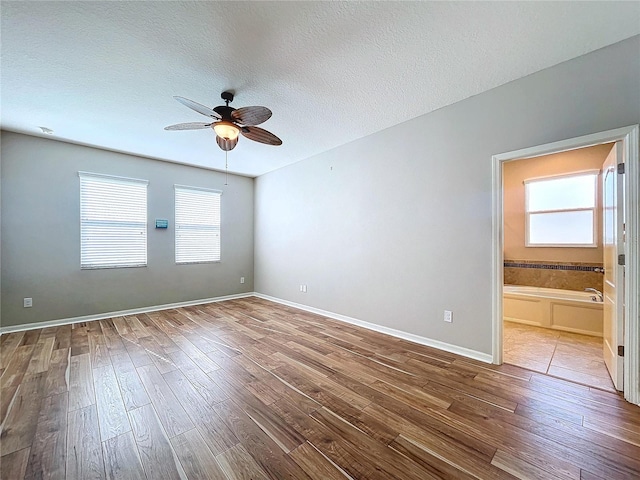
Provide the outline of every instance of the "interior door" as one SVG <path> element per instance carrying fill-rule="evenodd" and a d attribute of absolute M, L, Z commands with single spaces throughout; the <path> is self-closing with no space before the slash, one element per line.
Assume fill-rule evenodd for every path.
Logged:
<path fill-rule="evenodd" d="M 623 214 L 623 183 L 618 174 L 617 165 L 622 162 L 622 147 L 621 142 L 617 142 L 608 155 L 603 165 L 602 175 L 603 213 L 603 243 L 605 275 L 604 280 L 604 287 L 603 350 L 604 360 L 616 389 L 623 391 L 623 357 L 618 354 L 618 346 L 624 345 L 624 268 L 618 265 L 618 256 L 624 252 L 623 237 L 622 233 L 624 221 Z"/>

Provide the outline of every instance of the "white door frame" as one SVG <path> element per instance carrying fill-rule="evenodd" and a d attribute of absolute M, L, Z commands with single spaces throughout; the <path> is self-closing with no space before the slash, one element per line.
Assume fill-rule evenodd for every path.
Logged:
<path fill-rule="evenodd" d="M 640 175 L 639 142 L 639 125 L 625 127 L 495 155 L 492 158 L 493 179 L 492 186 L 492 311 L 492 356 L 494 364 L 503 364 L 503 270 L 504 266 L 503 245 L 503 162 L 530 158 L 612 142 L 622 142 L 625 170 L 622 180 L 624 184 L 625 193 L 626 239 L 624 250 L 625 255 L 624 310 L 625 317 L 624 340 L 624 396 L 629 402 L 640 405 L 640 254 L 639 250 L 640 230 Z"/>

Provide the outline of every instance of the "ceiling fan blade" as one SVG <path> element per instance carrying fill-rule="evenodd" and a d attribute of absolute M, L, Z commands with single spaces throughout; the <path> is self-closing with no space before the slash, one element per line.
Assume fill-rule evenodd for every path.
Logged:
<path fill-rule="evenodd" d="M 277 146 L 282 144 L 282 141 L 278 137 L 271 133 L 259 127 L 253 126 L 244 126 L 239 128 L 242 135 L 251 140 L 265 144 Z"/>
<path fill-rule="evenodd" d="M 271 110 L 262 106 L 251 106 L 247 107 L 243 107 L 233 111 L 231 115 L 232 119 L 238 123 L 250 126 L 261 124 L 270 118 L 272 114 Z"/>
<path fill-rule="evenodd" d="M 226 151 L 230 151 L 237 145 L 238 141 L 238 137 L 237 137 L 233 140 L 228 140 L 216 135 L 216 139 L 217 143 L 222 150 Z"/>
<path fill-rule="evenodd" d="M 222 117 L 212 109 L 193 101 L 183 97 L 178 96 L 174 96 L 175 99 L 187 107 L 192 109 L 197 112 L 218 120 Z"/>
<path fill-rule="evenodd" d="M 173 131 L 178 130 L 192 130 L 209 128 L 213 124 L 209 123 L 193 122 L 183 123 L 168 126 L 163 129 L 166 130 Z"/>

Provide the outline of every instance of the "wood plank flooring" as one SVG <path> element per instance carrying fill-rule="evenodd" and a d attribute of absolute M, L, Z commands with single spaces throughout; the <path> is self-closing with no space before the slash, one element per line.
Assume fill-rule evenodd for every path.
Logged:
<path fill-rule="evenodd" d="M 254 297 L 243 299 L 3 335 L 0 339 L 1 400 L 0 479 L 208 479 L 212 480 L 315 479 L 321 480 L 456 479 L 640 479 L 640 408 L 627 403 L 617 394 L 591 388 L 509 365 L 493 366 L 370 331 Z"/>

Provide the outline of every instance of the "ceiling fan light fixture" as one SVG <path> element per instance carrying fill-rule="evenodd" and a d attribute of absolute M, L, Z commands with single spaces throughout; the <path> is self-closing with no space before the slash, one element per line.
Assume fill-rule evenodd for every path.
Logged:
<path fill-rule="evenodd" d="M 231 122 L 223 120 L 213 124 L 213 128 L 217 135 L 222 138 L 228 140 L 235 140 L 239 134 L 239 130 L 237 126 Z"/>
<path fill-rule="evenodd" d="M 270 118 L 272 114 L 271 110 L 262 106 L 249 106 L 236 109 L 228 105 L 233 99 L 233 94 L 227 90 L 221 96 L 227 105 L 221 105 L 212 109 L 191 100 L 179 96 L 173 97 L 179 102 L 191 109 L 214 120 L 213 122 L 190 122 L 171 125 L 164 128 L 169 131 L 206 129 L 211 128 L 215 131 L 217 144 L 225 152 L 232 150 L 238 144 L 239 134 L 250 140 L 260 143 L 275 146 L 281 145 L 283 141 L 270 132 L 255 125 L 261 124 Z"/>

